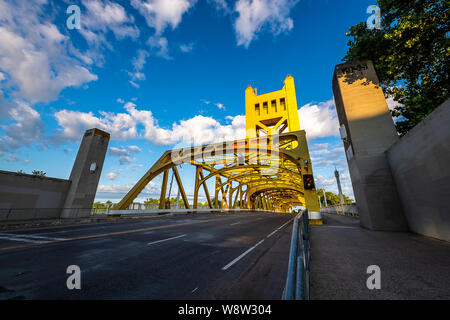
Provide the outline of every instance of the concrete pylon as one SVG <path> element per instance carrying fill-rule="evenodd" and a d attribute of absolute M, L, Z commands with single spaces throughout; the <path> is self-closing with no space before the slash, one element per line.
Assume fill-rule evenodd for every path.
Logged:
<path fill-rule="evenodd" d="M 86 217 L 90 215 L 91 210 L 95 197 L 102 169 L 110 138 L 110 134 L 101 130 L 94 128 L 85 132 L 75 161 L 69 179 L 71 183 L 61 215 L 62 218 L 71 218 Z"/>
<path fill-rule="evenodd" d="M 398 140 L 398 136 L 382 90 L 372 62 L 368 60 L 360 61 L 342 64 L 336 66 L 333 78 L 333 89 L 339 121 L 341 126 L 341 135 L 343 139 L 361 225 L 367 229 L 390 231 L 404 231 L 408 229 L 395 184 L 385 153 L 390 146 Z"/>
<path fill-rule="evenodd" d="M 341 186 L 339 174 L 339 172 L 335 167 L 335 172 L 334 172 L 337 184 L 339 196 L 341 205 L 345 203 L 344 199 Z"/>

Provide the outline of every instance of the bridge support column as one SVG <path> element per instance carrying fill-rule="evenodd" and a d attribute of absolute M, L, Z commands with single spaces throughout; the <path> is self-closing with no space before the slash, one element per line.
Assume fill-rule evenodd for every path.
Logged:
<path fill-rule="evenodd" d="M 343 139 L 361 225 L 366 228 L 374 230 L 395 231 L 407 231 L 407 224 L 403 214 L 399 198 L 391 171 L 384 152 L 399 139 L 382 90 L 379 83 L 374 67 L 371 61 L 366 60 L 343 64 L 336 66 L 333 81 L 333 89 L 339 121 L 341 126 L 341 135 Z"/>
<path fill-rule="evenodd" d="M 70 218 L 87 217 L 90 215 L 102 169 L 110 137 L 109 133 L 103 131 L 95 128 L 85 131 L 79 150 L 69 178 L 71 184 L 65 201 L 64 208 L 61 214 L 61 218 Z"/>

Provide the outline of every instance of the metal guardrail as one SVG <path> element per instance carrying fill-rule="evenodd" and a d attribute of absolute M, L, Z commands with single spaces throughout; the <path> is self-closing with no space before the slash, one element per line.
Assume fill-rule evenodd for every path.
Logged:
<path fill-rule="evenodd" d="M 100 215 L 105 215 L 106 211 L 106 208 L 0 208 L 0 223 L 13 222 L 34 222 L 36 221 L 61 219 L 61 213 L 64 209 L 72 214 L 72 218 L 76 219 L 80 218 L 84 218 L 88 216 L 92 217 Z"/>
<path fill-rule="evenodd" d="M 276 211 L 259 209 L 224 209 L 226 208 L 219 209 L 202 208 L 198 209 L 168 209 L 146 210 L 107 210 L 105 214 L 108 216 L 110 215 L 115 216 L 119 215 L 122 216 L 134 215 L 135 216 L 150 214 L 166 214 L 171 213 L 176 214 L 199 213 L 219 213 L 242 212 L 271 212 L 276 213 Z"/>
<path fill-rule="evenodd" d="M 352 217 L 359 217 L 358 210 L 358 209 L 355 203 L 351 203 L 353 204 L 345 204 L 333 205 L 321 208 L 320 213 L 325 213 L 341 215 Z"/>
<path fill-rule="evenodd" d="M 291 242 L 289 261 L 285 290 L 283 300 L 309 300 L 309 292 L 310 276 L 309 265 L 310 251 L 309 228 L 309 221 L 308 210 L 304 210 L 297 215 L 294 219 Z"/>
<path fill-rule="evenodd" d="M 177 214 L 212 212 L 218 213 L 235 212 L 265 212 L 270 210 L 255 209 L 257 210 L 243 209 L 211 209 L 207 208 L 191 209 L 172 209 L 140 210 L 136 209 L 124 210 L 110 210 L 109 206 L 104 207 L 84 208 L 0 208 L 0 224 L 5 223 L 23 223 L 21 222 L 31 223 L 50 220 L 64 220 L 84 218 L 92 218 L 114 216 L 136 216 L 157 215 L 170 213 Z M 64 210 L 70 214 L 71 218 L 62 218 L 60 213 Z"/>

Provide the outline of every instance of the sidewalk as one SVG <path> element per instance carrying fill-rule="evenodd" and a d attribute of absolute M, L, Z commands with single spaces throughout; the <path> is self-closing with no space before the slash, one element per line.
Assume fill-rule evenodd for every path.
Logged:
<path fill-rule="evenodd" d="M 357 218 L 348 217 L 329 214 L 323 214 L 324 226 L 311 226 L 311 299 L 450 299 L 450 243 L 410 233 L 403 233 L 372 231 L 361 228 Z M 368 265 L 378 265 L 381 270 L 381 290 L 369 290 L 366 285 L 366 281 L 369 276 L 366 272 Z"/>

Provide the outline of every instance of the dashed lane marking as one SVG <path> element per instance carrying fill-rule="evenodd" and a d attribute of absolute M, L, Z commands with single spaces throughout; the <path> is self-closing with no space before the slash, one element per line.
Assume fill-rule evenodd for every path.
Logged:
<path fill-rule="evenodd" d="M 243 258 L 257 247 L 264 242 L 264 240 L 268 238 L 278 231 L 286 225 L 292 221 L 292 219 L 290 219 L 290 220 L 272 232 L 263 239 L 247 250 L 239 256 L 223 267 L 222 270 L 225 271 L 231 267 L 233 265 Z"/>
<path fill-rule="evenodd" d="M 178 236 L 165 239 L 161 240 L 159 240 L 148 243 L 148 245 L 150 245 L 163 242 L 172 240 L 177 239 L 183 237 L 184 237 L 187 235 L 186 234 Z"/>

